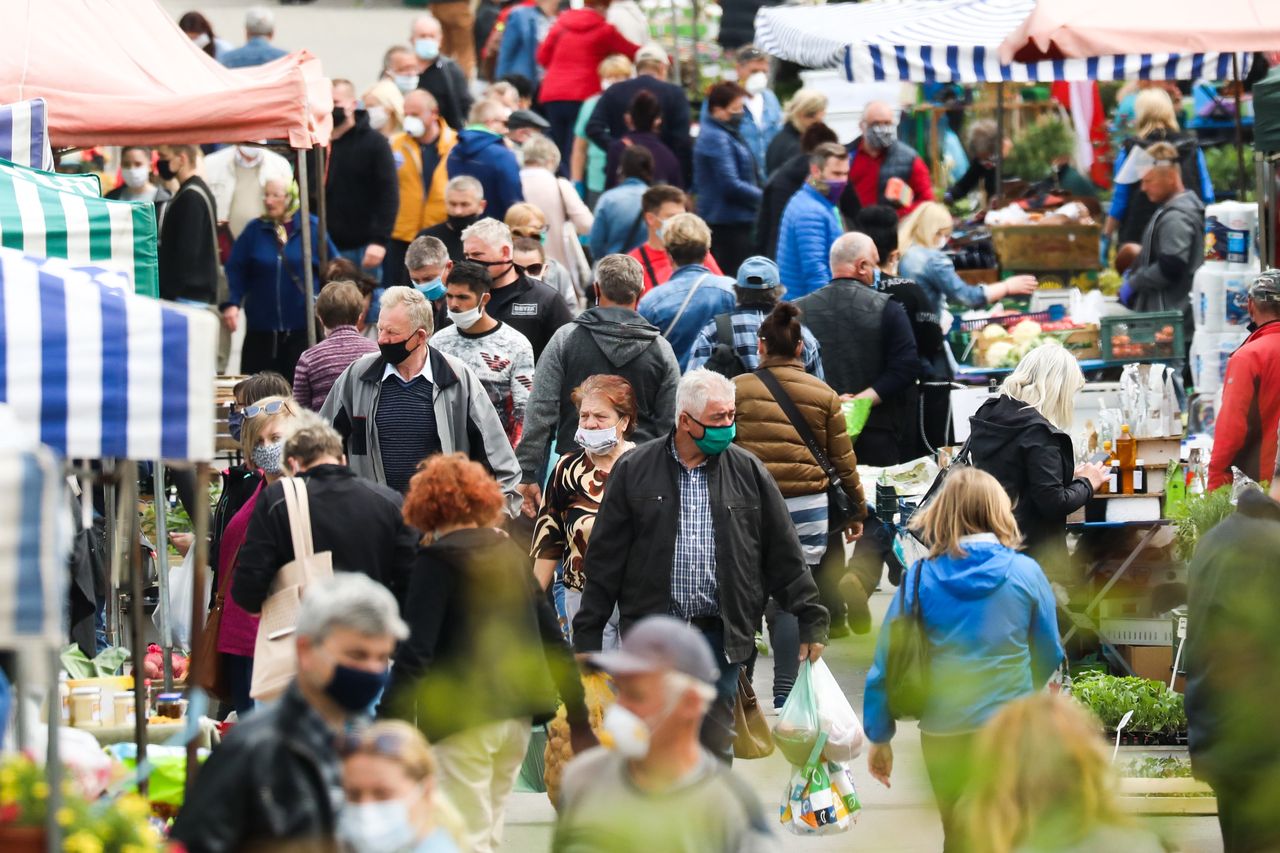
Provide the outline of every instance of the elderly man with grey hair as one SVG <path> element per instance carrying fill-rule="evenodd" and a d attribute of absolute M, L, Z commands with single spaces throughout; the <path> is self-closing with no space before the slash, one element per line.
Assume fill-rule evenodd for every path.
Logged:
<path fill-rule="evenodd" d="M 251 849 L 334 849 L 341 795 L 341 765 L 338 742 L 346 729 L 363 715 L 387 683 L 391 658 L 397 642 L 409 636 L 395 599 L 387 589 L 362 574 L 338 573 L 330 580 L 307 588 L 296 626 L 298 676 L 278 702 L 261 709 L 236 725 L 205 763 L 171 833 L 192 853 L 223 853 Z"/>
<path fill-rule="evenodd" d="M 358 474 L 404 494 L 419 462 L 431 454 L 460 452 L 485 466 L 507 493 L 509 514 L 519 512 L 519 467 L 500 420 L 479 378 L 466 364 L 427 345 L 434 330 L 432 306 L 421 292 L 409 287 L 391 287 L 382 295 L 378 328 L 379 352 L 361 357 L 343 372 L 333 387 L 320 413 L 343 437 L 349 467 Z"/>
<path fill-rule="evenodd" d="M 423 294 L 432 305 L 435 328 L 439 330 L 448 324 L 445 290 L 445 280 L 454 263 L 444 242 L 436 237 L 420 235 L 411 242 L 405 251 L 404 262 L 410 285 Z"/>
<path fill-rule="evenodd" d="M 464 259 L 461 233 L 482 217 L 487 205 L 482 184 L 475 178 L 469 175 L 459 175 L 450 179 L 446 185 L 444 195 L 446 217 L 445 221 L 419 231 L 417 237 L 432 237 L 441 241 L 446 248 L 450 260 L 455 263 Z"/>
<path fill-rule="evenodd" d="M 710 643 L 719 669 L 718 694 L 702 727 L 701 742 L 721 759 L 730 760 L 734 733 L 734 707 L 739 672 L 754 650 L 754 633 L 770 595 L 800 622 L 800 659 L 817 660 L 827 640 L 828 619 L 779 488 L 758 458 L 735 445 L 735 386 L 725 376 L 703 369 L 687 372 L 678 385 L 674 425 L 667 435 L 645 443 L 619 458 L 611 472 L 584 562 L 586 585 L 573 626 L 574 645 L 580 653 L 600 651 L 604 627 L 617 605 L 624 646 L 629 629 L 644 616 L 670 614 L 698 628 Z"/>
<path fill-rule="evenodd" d="M 245 18 L 246 43 L 242 47 L 231 50 L 219 57 L 222 64 L 229 68 L 238 68 L 262 65 L 287 55 L 288 51 L 275 46 L 271 42 L 274 35 L 275 21 L 273 12 L 262 6 L 254 6 L 247 10 Z"/>

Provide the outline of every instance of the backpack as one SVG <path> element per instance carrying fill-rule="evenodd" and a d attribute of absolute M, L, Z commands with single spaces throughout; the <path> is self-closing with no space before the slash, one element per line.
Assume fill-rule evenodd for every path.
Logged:
<path fill-rule="evenodd" d="M 711 354 L 703 366 L 707 369 L 731 378 L 750 372 L 738 353 L 734 344 L 731 312 L 715 316 L 716 332 L 715 345 Z"/>

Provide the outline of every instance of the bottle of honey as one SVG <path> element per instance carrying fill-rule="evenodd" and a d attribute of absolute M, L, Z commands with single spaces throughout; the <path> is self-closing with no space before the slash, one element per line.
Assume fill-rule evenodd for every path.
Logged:
<path fill-rule="evenodd" d="M 1112 456 L 1112 444 L 1110 440 L 1104 440 L 1102 444 L 1103 450 L 1107 457 L 1105 464 L 1110 472 L 1113 463 Z M 1097 494 L 1106 494 L 1111 493 L 1111 479 L 1110 477 L 1102 483 L 1096 491 Z"/>
<path fill-rule="evenodd" d="M 1116 443 L 1116 456 L 1120 469 L 1120 492 L 1124 494 L 1134 494 L 1134 471 L 1137 461 L 1137 450 L 1136 439 L 1131 435 L 1129 425 L 1121 425 L 1122 432 Z"/>

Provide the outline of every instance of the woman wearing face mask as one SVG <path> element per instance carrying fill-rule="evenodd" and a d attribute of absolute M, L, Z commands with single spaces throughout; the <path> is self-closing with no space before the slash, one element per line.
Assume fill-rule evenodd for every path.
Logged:
<path fill-rule="evenodd" d="M 221 306 L 224 323 L 229 331 L 235 331 L 239 323 L 242 303 L 247 316 L 247 326 L 241 359 L 241 369 L 248 373 L 274 369 L 292 381 L 296 362 L 308 345 L 304 266 L 302 256 L 301 214 L 298 210 L 296 185 L 288 186 L 278 179 L 268 179 L 263 188 L 264 215 L 248 224 L 234 243 L 226 268 L 229 290 L 228 301 Z M 318 246 L 320 238 L 317 216 L 311 215 L 312 247 Z M 317 258 L 313 258 L 312 283 L 318 295 L 321 278 Z M 337 256 L 337 248 L 329 240 L 329 257 Z"/>
<path fill-rule="evenodd" d="M 952 232 L 953 220 L 946 206 L 937 202 L 923 202 L 902 222 L 899 232 L 899 248 L 902 253 L 898 271 L 900 277 L 916 281 L 932 298 L 939 314 L 952 302 L 971 307 L 981 307 L 1008 297 L 1033 293 L 1038 285 L 1035 276 L 1018 274 L 998 283 L 981 285 L 967 283 L 956 273 L 953 261 L 944 251 Z"/>
<path fill-rule="evenodd" d="M 558 567 L 563 563 L 564 613 L 569 634 L 585 588 L 584 563 L 591 532 L 609 474 L 618 459 L 636 445 L 628 439 L 635 431 L 637 406 L 633 388 L 625 378 L 613 375 L 596 375 L 589 378 L 571 394 L 579 413 L 579 425 L 575 439 L 580 448 L 560 457 L 551 473 L 537 518 L 532 549 L 535 575 L 543 590 L 549 586 Z M 614 648 L 618 642 L 616 610 L 606 632 L 604 648 Z"/>
<path fill-rule="evenodd" d="M 756 160 L 741 132 L 742 123 L 746 120 L 745 104 L 749 93 L 736 83 L 725 81 L 712 86 L 706 101 L 707 119 L 694 143 L 693 162 L 693 193 L 696 197 L 697 213 L 711 227 L 712 247 L 725 274 L 733 276 L 743 260 L 756 253 L 752 232 L 762 198 L 762 190 Z"/>
<path fill-rule="evenodd" d="M 153 179 L 152 154 L 149 148 L 138 146 L 128 146 L 121 150 L 120 160 L 121 184 L 106 194 L 106 199 L 139 202 L 152 202 L 156 207 L 157 220 L 160 216 L 163 204 L 171 198 L 169 191 L 161 186 Z"/>
<path fill-rule="evenodd" d="M 252 495 L 232 517 L 222 535 L 218 550 L 216 589 L 226 596 L 217 645 L 231 695 L 229 700 L 239 716 L 252 710 L 255 701 L 249 695 L 259 618 L 242 609 L 230 596 L 239 553 L 258 499 L 266 487 L 285 476 L 283 450 L 288 421 L 297 415 L 299 405 L 289 397 L 274 396 L 260 399 L 244 409 L 241 430 L 241 446 L 246 462 L 262 473 L 262 481 Z"/>
<path fill-rule="evenodd" d="M 342 776 L 345 800 L 338 827 L 339 840 L 353 853 L 459 853 L 455 837 L 461 833 L 460 821 L 452 807 L 439 793 L 437 762 L 427 741 L 417 729 L 405 722 L 392 720 L 379 722 L 343 739 L 339 746 L 344 755 Z"/>
<path fill-rule="evenodd" d="M 218 59 L 234 47 L 224 39 L 216 37 L 210 23 L 201 13 L 192 11 L 184 14 L 178 21 L 179 27 L 198 48 L 214 59 Z"/>
<path fill-rule="evenodd" d="M 532 204 L 521 202 L 511 206 L 504 217 L 504 222 L 511 230 L 513 238 L 516 242 L 514 259 L 516 264 L 524 269 L 529 277 L 539 280 L 555 289 L 561 296 L 571 312 L 576 315 L 581 309 L 584 298 L 574 286 L 569 272 L 562 263 L 548 253 L 547 244 L 548 225 L 546 217 L 540 209 Z M 527 244 L 521 258 L 520 240 L 534 240 L 539 244 L 538 252 L 540 256 L 536 261 L 530 257 Z M 539 264 L 535 272 L 530 263 Z"/>
<path fill-rule="evenodd" d="M 459 454 L 436 454 L 423 461 L 411 482 L 403 506 L 405 521 L 427 534 L 411 577 L 404 611 L 410 623 L 410 637 L 398 648 L 383 708 L 399 718 L 415 720 L 434 747 L 440 768 L 440 789 L 460 813 L 465 830 L 460 846 L 465 850 L 489 853 L 501 843 L 506 801 L 526 752 L 531 723 L 545 722 L 555 712 L 557 688 L 565 703 L 576 749 L 593 743 L 576 666 L 551 608 L 534 581 L 527 554 L 498 526 L 505 505 L 502 489 L 482 465 Z"/>
<path fill-rule="evenodd" d="M 371 86 L 362 96 L 371 127 L 389 139 L 402 131 L 404 127 L 404 96 L 394 81 L 383 79 Z"/>

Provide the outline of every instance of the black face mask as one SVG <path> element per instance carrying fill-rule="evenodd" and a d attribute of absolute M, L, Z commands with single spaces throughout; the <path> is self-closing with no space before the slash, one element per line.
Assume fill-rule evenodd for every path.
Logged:
<path fill-rule="evenodd" d="M 379 344 L 379 349 L 382 357 L 385 361 L 393 366 L 397 366 L 405 361 L 415 350 L 408 349 L 407 344 L 416 334 L 416 332 L 404 340 L 396 342 L 384 343 Z"/>
<path fill-rule="evenodd" d="M 332 115 L 333 123 L 335 127 L 342 125 L 346 122 L 347 116 L 345 108 L 341 106 L 335 106 L 332 111 Z"/>
<path fill-rule="evenodd" d="M 460 231 L 473 224 L 479 220 L 480 216 L 476 214 L 464 216 L 447 216 L 447 222 L 449 227 L 456 231 Z"/>
<path fill-rule="evenodd" d="M 161 179 L 165 181 L 173 180 L 176 176 L 171 167 L 169 160 L 165 158 L 160 158 L 157 164 L 157 172 Z"/>

